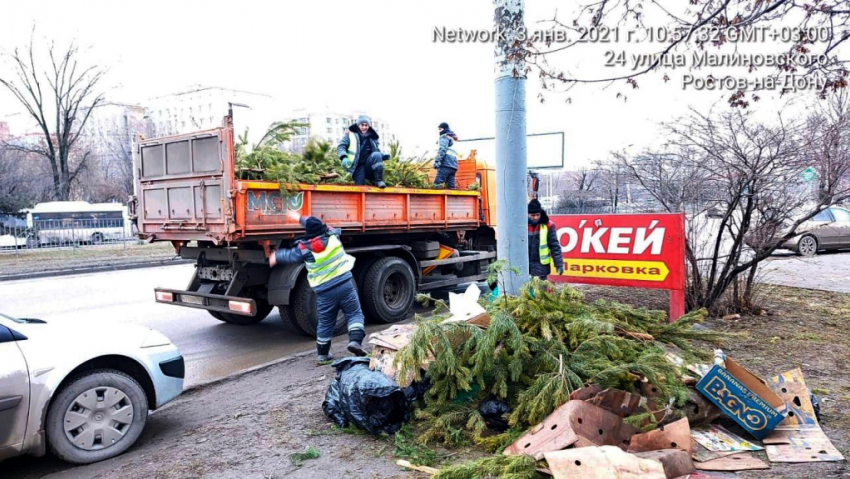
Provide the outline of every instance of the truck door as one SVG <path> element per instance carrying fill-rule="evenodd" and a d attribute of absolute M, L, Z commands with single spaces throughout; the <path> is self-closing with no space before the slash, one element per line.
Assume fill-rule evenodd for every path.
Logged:
<path fill-rule="evenodd" d="M 0 460 L 19 455 L 25 437 L 29 406 L 29 377 L 28 368 L 22 353 L 17 344 L 17 340 L 10 329 L 0 324 Z"/>
<path fill-rule="evenodd" d="M 169 233 L 180 232 L 179 239 L 214 240 L 224 237 L 232 208 L 227 194 L 233 174 L 232 141 L 232 129 L 227 127 L 176 136 L 140 141 L 136 149 L 134 162 L 137 176 L 136 191 L 138 206 L 135 214 L 140 236 L 169 240 Z"/>

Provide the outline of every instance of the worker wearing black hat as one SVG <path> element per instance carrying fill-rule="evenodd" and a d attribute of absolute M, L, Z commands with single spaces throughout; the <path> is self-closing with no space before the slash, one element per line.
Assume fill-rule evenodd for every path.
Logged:
<path fill-rule="evenodd" d="M 562 275 L 564 268 L 561 247 L 557 235 L 557 226 L 550 221 L 548 216 L 537 199 L 532 199 L 528 205 L 528 230 L 529 274 L 546 280 L 551 271 L 552 260 L 558 273 Z"/>
<path fill-rule="evenodd" d="M 444 122 L 438 125 L 439 134 L 440 134 L 438 142 L 439 146 L 437 155 L 434 161 L 434 168 L 438 170 L 434 182 L 435 186 L 440 186 L 444 185 L 450 189 L 456 189 L 455 177 L 458 167 L 457 153 L 451 148 L 457 139 L 457 135 L 450 129 L 448 124 Z"/>
<path fill-rule="evenodd" d="M 340 229 L 329 229 L 322 221 L 314 217 L 303 217 L 294 212 L 290 216 L 298 219 L 306 231 L 306 239 L 297 241 L 295 247 L 282 249 L 272 252 L 269 257 L 269 262 L 272 269 L 277 264 L 293 264 L 302 262 L 306 264 L 308 282 L 317 295 L 317 306 L 319 323 L 317 329 L 317 352 L 319 361 L 327 361 L 333 359 L 330 349 L 339 310 L 343 312 L 347 322 L 349 341 L 348 350 L 358 356 L 366 356 L 361 343 L 365 337 L 364 319 L 351 272 L 356 258 L 346 254 L 339 239 Z"/>

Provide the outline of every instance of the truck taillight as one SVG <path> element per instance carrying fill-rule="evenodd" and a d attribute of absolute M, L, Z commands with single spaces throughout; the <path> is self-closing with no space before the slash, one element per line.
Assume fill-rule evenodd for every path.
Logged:
<path fill-rule="evenodd" d="M 156 300 L 156 301 L 161 302 L 173 302 L 174 298 L 173 294 L 171 292 L 157 291 L 155 292 Z"/>
<path fill-rule="evenodd" d="M 228 304 L 228 308 L 232 311 L 238 312 L 246 314 L 253 314 L 252 305 L 250 302 L 238 301 L 230 300 Z"/>

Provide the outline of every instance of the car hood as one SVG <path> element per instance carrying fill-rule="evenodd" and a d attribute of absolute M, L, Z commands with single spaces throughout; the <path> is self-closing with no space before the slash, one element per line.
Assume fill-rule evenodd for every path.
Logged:
<path fill-rule="evenodd" d="M 38 319 L 22 323 L 11 323 L 11 328 L 27 337 L 27 341 L 21 343 L 22 348 L 37 344 L 41 351 L 50 348 L 58 353 L 70 349 L 78 351 L 98 352 L 106 354 L 124 354 L 131 355 L 145 346 L 164 346 L 172 343 L 159 332 L 148 327 L 130 324 L 116 324 L 103 321 L 75 321 L 71 323 L 65 323 L 60 320 L 43 321 Z"/>
<path fill-rule="evenodd" d="M 153 353 L 171 350 L 178 354 L 177 349 L 164 335 L 152 329 L 143 326 L 127 324 L 116 324 L 104 321 L 75 321 L 65 324 L 60 320 L 32 323 L 3 322 L 27 338 L 17 342 L 27 361 L 30 372 L 41 380 L 52 381 L 51 376 L 61 378 L 70 370 L 92 359 L 105 356 L 120 356 L 130 358 L 143 364 L 146 357 Z"/>

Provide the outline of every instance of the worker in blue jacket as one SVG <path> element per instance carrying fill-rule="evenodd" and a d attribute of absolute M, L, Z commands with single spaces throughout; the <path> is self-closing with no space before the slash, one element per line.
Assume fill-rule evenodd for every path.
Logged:
<path fill-rule="evenodd" d="M 435 186 L 440 186 L 444 185 L 449 189 L 456 189 L 455 176 L 458 169 L 458 162 L 457 153 L 451 148 L 457 140 L 457 135 L 450 129 L 448 124 L 444 122 L 438 126 L 439 134 L 438 151 L 433 165 L 437 172 L 434 182 Z"/>
<path fill-rule="evenodd" d="M 365 185 L 366 180 L 371 180 L 378 188 L 386 188 L 383 178 L 384 170 L 383 162 L 388 159 L 389 155 L 381 153 L 378 142 L 379 136 L 372 126 L 371 121 L 367 116 L 361 115 L 355 124 L 351 125 L 337 147 L 337 155 L 345 168 L 350 172 L 356 185 Z"/>
<path fill-rule="evenodd" d="M 561 247 L 557 233 L 557 226 L 549 218 L 538 199 L 532 199 L 528 204 L 528 238 L 529 274 L 543 280 L 547 279 L 551 271 L 551 265 L 554 261 L 554 267 L 558 274 L 563 274 L 564 266 Z"/>
<path fill-rule="evenodd" d="M 317 295 L 317 305 L 319 320 L 317 331 L 317 352 L 319 361 L 328 361 L 333 359 L 330 349 L 339 310 L 343 312 L 346 318 L 349 338 L 348 350 L 358 356 L 366 356 L 362 343 L 365 336 L 364 319 L 351 272 L 356 259 L 346 253 L 339 238 L 341 233 L 339 229 L 330 229 L 320 220 L 314 217 L 305 217 L 293 212 L 290 216 L 297 219 L 306 229 L 306 239 L 297 241 L 295 247 L 282 249 L 272 252 L 268 258 L 271 268 L 278 264 L 292 264 L 302 262 L 306 265 L 308 282 Z"/>

